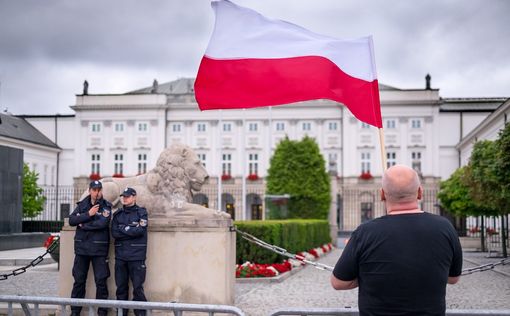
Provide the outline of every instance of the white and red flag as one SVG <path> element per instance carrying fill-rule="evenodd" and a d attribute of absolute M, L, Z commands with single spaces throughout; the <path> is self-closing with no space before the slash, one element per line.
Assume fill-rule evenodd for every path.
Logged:
<path fill-rule="evenodd" d="M 269 19 L 254 11 L 225 0 L 211 2 L 216 15 L 215 28 L 200 66 L 195 83 L 195 96 L 201 110 L 247 108 L 286 104 L 301 101 L 319 99 L 328 99 L 343 103 L 359 121 L 382 128 L 379 94 L 371 37 L 346 40 L 342 40 L 317 34 L 291 23 Z"/>

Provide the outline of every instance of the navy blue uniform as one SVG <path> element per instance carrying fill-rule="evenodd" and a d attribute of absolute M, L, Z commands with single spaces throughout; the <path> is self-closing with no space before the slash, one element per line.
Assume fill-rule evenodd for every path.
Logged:
<path fill-rule="evenodd" d="M 94 216 L 90 216 L 88 212 L 92 207 L 90 194 L 84 199 L 76 204 L 78 205 L 68 219 L 71 226 L 77 226 L 74 240 L 75 258 L 72 272 L 74 279 L 73 288 L 71 294 L 72 298 L 85 298 L 86 280 L 90 263 L 92 263 L 96 287 L 96 299 L 108 299 L 108 292 L 106 280 L 110 276 L 110 272 L 108 264 L 108 254 L 110 237 L 109 228 L 112 205 L 108 201 L 101 199 L 95 202 L 100 205 L 98 212 Z M 79 314 L 81 311 L 81 306 L 71 306 L 72 314 Z M 98 308 L 98 315 L 106 315 L 108 309 Z"/>
<path fill-rule="evenodd" d="M 112 225 L 112 235 L 115 240 L 115 280 L 117 288 L 116 295 L 118 300 L 128 300 L 128 282 L 130 278 L 133 286 L 133 301 L 147 301 L 144 292 L 143 285 L 146 275 L 146 267 L 145 263 L 147 246 L 147 230 L 148 218 L 146 209 L 135 205 L 129 207 L 125 206 L 117 210 L 113 216 Z M 145 315 L 145 310 L 135 310 L 135 316 Z M 125 316 L 128 310 L 123 310 Z"/>

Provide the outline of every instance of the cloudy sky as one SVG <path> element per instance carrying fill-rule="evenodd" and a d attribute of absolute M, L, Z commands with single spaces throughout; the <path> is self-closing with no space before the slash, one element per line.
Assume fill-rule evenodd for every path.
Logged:
<path fill-rule="evenodd" d="M 89 81 L 89 93 L 123 93 L 151 85 L 154 78 L 163 83 L 182 77 L 194 77 L 212 31 L 214 17 L 208 0 L 157 0 L 147 1 L 125 0 L 87 0 L 77 1 L 55 0 L 0 0 L 0 111 L 6 109 L 15 114 L 36 114 L 73 113 L 69 106 L 75 102 L 75 94 L 81 94 L 84 79 Z M 352 38 L 371 34 L 374 38 L 378 78 L 381 83 L 401 88 L 424 88 L 424 77 L 429 72 L 432 77 L 432 88 L 439 88 L 442 97 L 510 97 L 510 29 L 509 25 L 510 1 L 504 0 L 369 0 L 233 0 L 237 4 L 252 8 L 269 17 L 286 20 L 322 34 L 340 38 Z"/>

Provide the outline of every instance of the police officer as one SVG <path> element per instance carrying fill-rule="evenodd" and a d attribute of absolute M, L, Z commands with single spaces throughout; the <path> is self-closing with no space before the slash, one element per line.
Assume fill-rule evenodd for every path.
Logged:
<path fill-rule="evenodd" d="M 144 292 L 143 285 L 146 275 L 146 267 L 145 263 L 147 244 L 147 233 L 148 217 L 146 209 L 136 205 L 136 191 L 132 188 L 127 187 L 120 196 L 123 207 L 117 210 L 113 216 L 112 225 L 112 235 L 115 240 L 115 280 L 117 288 L 116 295 L 118 300 L 128 300 L 128 282 L 131 278 L 133 289 L 133 301 L 147 301 Z M 136 316 L 145 316 L 145 310 L 134 310 Z M 124 316 L 126 316 L 128 311 L 123 309 Z"/>
<path fill-rule="evenodd" d="M 102 198 L 102 185 L 100 181 L 92 181 L 89 185 L 89 195 L 76 204 L 78 205 L 69 217 L 69 225 L 77 227 L 74 239 L 75 258 L 72 273 L 74 280 L 73 288 L 71 294 L 71 298 L 84 298 L 86 289 L 86 280 L 90 263 L 92 263 L 96 287 L 96 299 L 108 299 L 108 292 L 106 280 L 110 275 L 108 260 L 109 242 L 110 238 L 109 227 L 111 216 L 112 204 Z M 78 316 L 82 308 L 79 306 L 71 306 L 72 316 Z M 98 315 L 102 316 L 107 314 L 107 308 L 98 308 Z"/>

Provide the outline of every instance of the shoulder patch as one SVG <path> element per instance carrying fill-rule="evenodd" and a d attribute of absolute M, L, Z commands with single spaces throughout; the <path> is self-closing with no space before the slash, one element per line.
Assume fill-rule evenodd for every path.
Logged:
<path fill-rule="evenodd" d="M 105 217 L 109 217 L 110 215 L 110 210 L 106 209 L 103 209 L 102 215 Z"/>
<path fill-rule="evenodd" d="M 147 226 L 148 221 L 145 219 L 140 219 L 140 226 L 144 227 Z"/>

